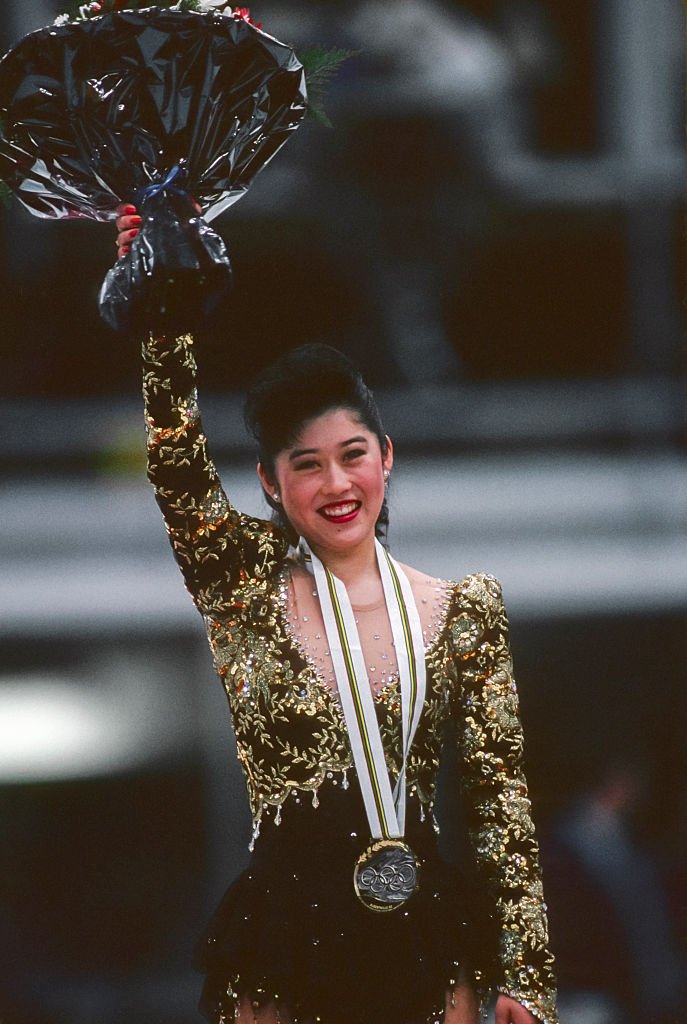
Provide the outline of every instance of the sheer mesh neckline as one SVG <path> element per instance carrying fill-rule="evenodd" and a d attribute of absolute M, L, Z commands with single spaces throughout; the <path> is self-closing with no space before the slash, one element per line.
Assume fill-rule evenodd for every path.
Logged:
<path fill-rule="evenodd" d="M 362 605 L 351 605 L 352 609 L 355 614 L 364 614 L 383 609 L 385 607 L 385 603 L 383 599 L 381 599 L 370 604 Z"/>
<path fill-rule="evenodd" d="M 337 684 L 314 579 L 300 559 L 290 558 L 282 571 L 279 589 L 284 622 L 288 636 L 312 671 L 319 684 L 338 702 L 339 698 Z M 372 603 L 353 607 L 370 683 L 375 699 L 383 700 L 387 690 L 398 684 L 398 667 L 385 603 L 382 597 Z M 415 597 L 422 626 L 426 653 L 431 649 L 443 630 L 450 599 L 450 584 L 446 581 L 430 577 L 404 566 Z"/>

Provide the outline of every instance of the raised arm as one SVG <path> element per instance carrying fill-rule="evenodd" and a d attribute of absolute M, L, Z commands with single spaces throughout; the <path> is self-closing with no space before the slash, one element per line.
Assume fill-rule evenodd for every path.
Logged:
<path fill-rule="evenodd" d="M 461 679 L 458 714 L 459 751 L 463 767 L 462 782 L 467 825 L 478 868 L 494 906 L 500 937 L 501 976 L 496 986 L 504 996 L 497 1001 L 497 1024 L 515 1024 L 532 1018 L 519 1010 L 522 1006 L 544 1024 L 557 1024 L 553 959 L 548 947 L 548 933 L 538 850 L 523 764 L 523 736 L 508 637 L 508 626 L 499 583 L 488 575 L 473 575 L 463 580 L 461 607 L 452 624 L 455 652 Z"/>
<path fill-rule="evenodd" d="M 189 334 L 171 337 L 151 333 L 143 343 L 143 388 L 148 439 L 148 475 L 154 487 L 177 561 L 196 604 L 203 614 L 221 617 L 237 597 L 235 591 L 249 583 L 260 585 L 279 566 L 288 546 L 286 539 L 271 523 L 242 515 L 232 507 L 223 490 L 214 464 L 209 456 L 198 407 L 193 339 Z M 125 257 L 138 231 L 141 219 L 133 205 L 123 205 L 119 207 L 117 247 L 119 258 Z"/>
<path fill-rule="evenodd" d="M 195 363 L 192 337 L 187 335 L 171 338 L 151 334 L 143 343 L 143 386 L 148 444 L 148 475 L 155 489 L 156 497 L 163 514 L 174 553 L 195 602 L 202 614 L 221 615 L 237 588 L 249 581 L 267 577 L 276 569 L 288 547 L 286 539 L 270 523 L 243 515 L 232 507 L 223 490 L 214 464 L 209 455 L 197 404 Z"/>

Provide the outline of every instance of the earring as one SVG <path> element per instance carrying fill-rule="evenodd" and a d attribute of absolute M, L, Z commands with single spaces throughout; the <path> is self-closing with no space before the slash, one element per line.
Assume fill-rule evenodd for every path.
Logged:
<path fill-rule="evenodd" d="M 281 501 L 279 492 L 274 492 L 272 496 L 274 501 L 278 503 Z"/>
<path fill-rule="evenodd" d="M 388 483 L 390 477 L 390 473 L 389 470 L 384 470 L 383 477 L 385 483 Z"/>

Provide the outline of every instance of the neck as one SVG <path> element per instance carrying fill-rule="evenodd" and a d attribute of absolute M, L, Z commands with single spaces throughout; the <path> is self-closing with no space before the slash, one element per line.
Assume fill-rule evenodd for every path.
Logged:
<path fill-rule="evenodd" d="M 323 549 L 313 545 L 312 549 L 331 573 L 343 582 L 347 589 L 356 584 L 360 585 L 363 581 L 371 577 L 378 578 L 377 560 L 374 537 L 355 548 L 342 551 L 332 551 Z"/>

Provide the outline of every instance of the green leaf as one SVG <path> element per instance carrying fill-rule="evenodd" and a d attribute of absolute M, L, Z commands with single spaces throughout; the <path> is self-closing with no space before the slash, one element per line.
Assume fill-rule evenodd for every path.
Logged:
<path fill-rule="evenodd" d="M 333 76 L 344 62 L 361 52 L 336 48 L 327 48 L 320 46 L 315 46 L 299 52 L 298 57 L 305 71 L 308 95 L 308 114 L 316 122 L 325 127 L 332 128 L 333 126 L 324 108 L 326 89 Z"/>
<path fill-rule="evenodd" d="M 328 81 L 338 69 L 340 65 L 353 56 L 357 55 L 361 51 L 355 51 L 336 48 L 327 48 L 320 46 L 314 46 L 299 52 L 298 57 L 305 70 L 307 81 L 315 84 Z"/>
<path fill-rule="evenodd" d="M 333 129 L 333 125 L 323 106 L 323 101 L 317 97 L 310 91 L 308 94 L 307 115 L 316 123 L 323 127 Z"/>

